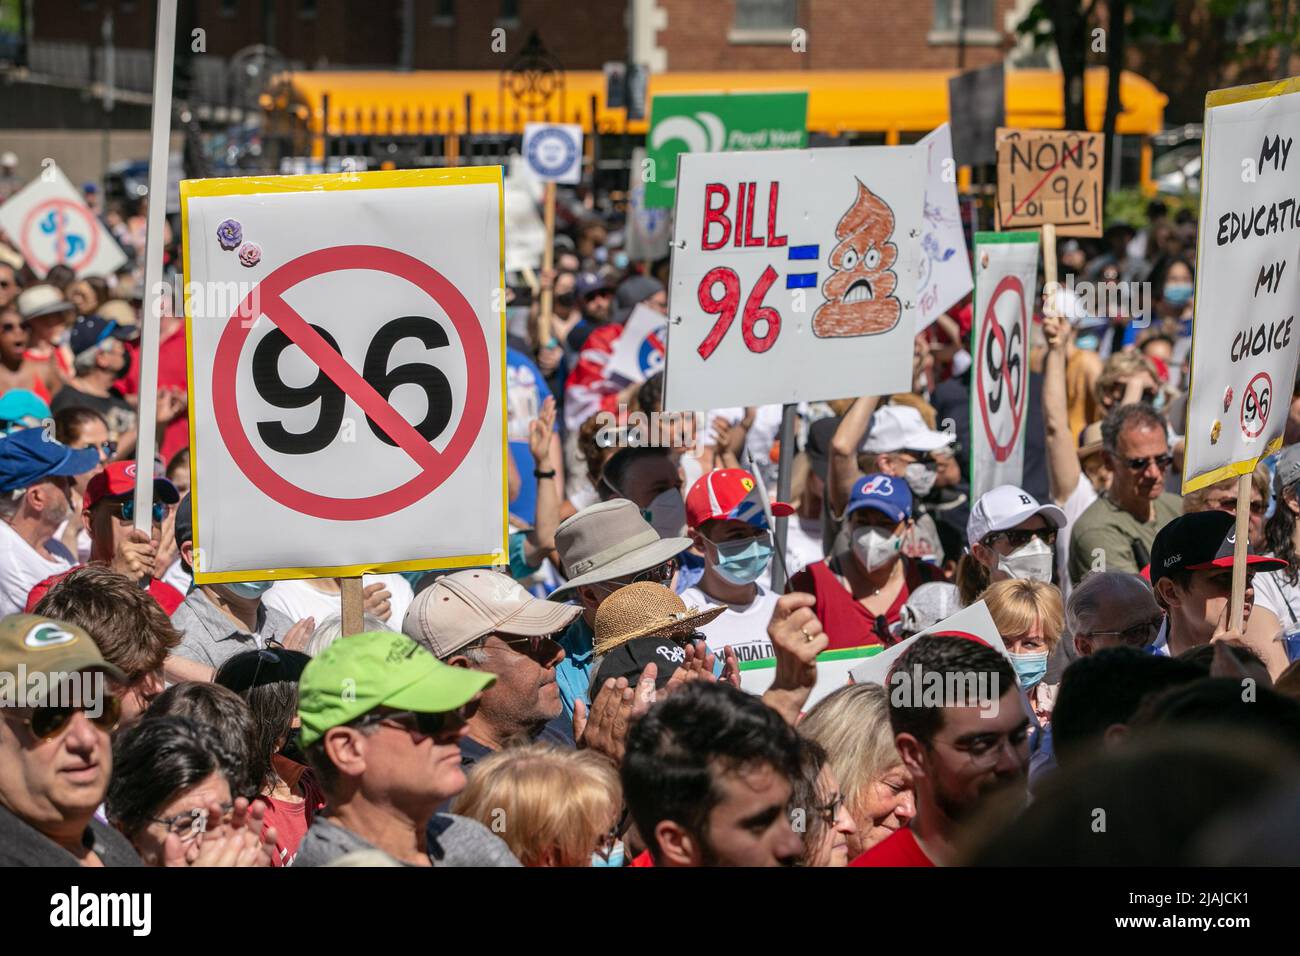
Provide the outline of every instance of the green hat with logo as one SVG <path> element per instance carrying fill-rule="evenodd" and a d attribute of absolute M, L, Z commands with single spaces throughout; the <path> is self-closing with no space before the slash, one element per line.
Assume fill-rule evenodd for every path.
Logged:
<path fill-rule="evenodd" d="M 442 664 L 429 651 L 401 633 L 371 632 L 341 638 L 307 664 L 300 678 L 298 711 L 302 723 L 300 745 L 305 748 L 319 741 L 330 728 L 344 725 L 382 706 L 420 713 L 444 713 L 461 707 L 496 680 L 495 674 Z"/>
<path fill-rule="evenodd" d="M 98 670 L 119 681 L 126 681 L 126 675 L 117 667 L 105 661 L 99 649 L 87 632 L 79 626 L 32 614 L 13 614 L 0 619 L 0 670 L 18 677 L 20 664 L 27 673 L 42 672 L 47 674 L 72 673 L 87 670 Z"/>

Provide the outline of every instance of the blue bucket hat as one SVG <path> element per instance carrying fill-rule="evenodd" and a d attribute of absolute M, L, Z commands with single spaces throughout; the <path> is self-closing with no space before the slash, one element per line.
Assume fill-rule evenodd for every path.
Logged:
<path fill-rule="evenodd" d="M 46 435 L 44 428 L 35 427 L 18 430 L 0 439 L 0 493 L 9 492 L 29 487 L 51 477 L 79 475 L 94 470 L 100 463 L 99 452 L 96 448 L 73 449 Z"/>

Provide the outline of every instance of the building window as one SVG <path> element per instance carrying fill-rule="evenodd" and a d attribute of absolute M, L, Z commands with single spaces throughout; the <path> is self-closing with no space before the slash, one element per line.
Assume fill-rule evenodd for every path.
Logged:
<path fill-rule="evenodd" d="M 940 33 L 952 32 L 956 34 L 964 12 L 965 30 L 994 30 L 994 0 L 934 0 L 934 31 Z"/>
<path fill-rule="evenodd" d="M 219 10 L 220 16 L 228 18 L 235 17 L 238 12 L 238 0 L 221 0 Z"/>
<path fill-rule="evenodd" d="M 441 26 L 446 26 L 453 25 L 455 21 L 455 0 L 437 0 L 434 13 L 433 20 L 434 25 Z"/>
<path fill-rule="evenodd" d="M 797 0 L 736 0 L 734 27 L 735 31 L 770 31 L 774 30 L 787 31 L 796 25 L 797 11 Z"/>
<path fill-rule="evenodd" d="M 518 0 L 501 0 L 498 22 L 507 23 L 517 23 L 519 20 L 519 7 Z"/>
<path fill-rule="evenodd" d="M 309 19 L 314 19 L 317 15 L 317 0 L 298 0 L 298 10 L 300 18 Z"/>

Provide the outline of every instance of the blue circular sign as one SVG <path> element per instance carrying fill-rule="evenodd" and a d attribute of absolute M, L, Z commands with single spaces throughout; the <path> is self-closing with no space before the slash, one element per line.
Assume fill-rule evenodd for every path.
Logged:
<path fill-rule="evenodd" d="M 535 135 L 530 141 L 527 157 L 529 163 L 536 172 L 542 176 L 557 177 L 564 175 L 577 159 L 577 144 L 566 130 L 556 127 L 548 127 Z"/>

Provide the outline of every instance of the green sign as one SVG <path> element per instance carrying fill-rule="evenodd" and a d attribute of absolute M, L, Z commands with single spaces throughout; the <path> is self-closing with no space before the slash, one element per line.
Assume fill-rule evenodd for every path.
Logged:
<path fill-rule="evenodd" d="M 645 204 L 647 208 L 671 208 L 674 202 L 678 154 L 682 152 L 711 152 L 806 148 L 807 92 L 791 93 L 762 93 L 655 95 L 651 105 L 651 122 L 646 144 L 647 158 L 652 161 L 653 174 L 646 183 Z"/>

